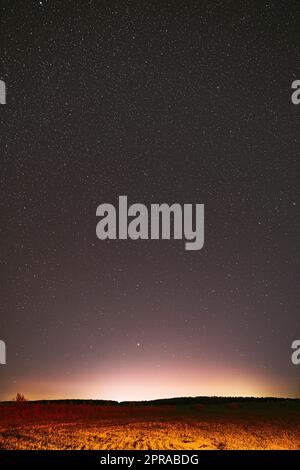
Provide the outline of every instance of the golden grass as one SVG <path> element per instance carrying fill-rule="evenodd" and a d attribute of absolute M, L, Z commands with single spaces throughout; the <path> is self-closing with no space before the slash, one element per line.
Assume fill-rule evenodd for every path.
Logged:
<path fill-rule="evenodd" d="M 123 450 L 127 449 L 158 450 L 176 450 L 277 449 L 300 449 L 300 429 L 299 410 L 280 409 L 264 407 L 260 408 L 248 406 L 236 407 L 220 405 L 216 406 L 164 407 L 134 407 L 130 406 L 118 408 L 98 410 L 94 407 L 94 414 L 99 415 L 95 418 L 91 417 L 74 419 L 38 420 L 25 424 L 2 421 L 0 415 L 0 449 L 46 449 Z"/>

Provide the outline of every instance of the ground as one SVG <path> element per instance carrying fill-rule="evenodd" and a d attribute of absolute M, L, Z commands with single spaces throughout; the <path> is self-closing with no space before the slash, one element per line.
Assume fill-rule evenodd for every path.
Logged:
<path fill-rule="evenodd" d="M 129 449 L 158 450 L 162 449 L 171 450 L 282 449 L 300 449 L 300 405 L 298 401 L 254 402 L 229 402 L 219 404 L 141 405 L 129 405 L 57 404 L 53 403 L 41 404 L 1 404 L 0 409 L 0 449 L 75 449 L 96 450 Z"/>

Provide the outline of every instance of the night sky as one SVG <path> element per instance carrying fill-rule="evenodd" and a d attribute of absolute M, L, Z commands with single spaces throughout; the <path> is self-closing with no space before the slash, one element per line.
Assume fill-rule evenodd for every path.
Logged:
<path fill-rule="evenodd" d="M 0 107 L 1 136 L 0 185 L 1 306 L 0 337 L 7 345 L 7 364 L 0 367 L 0 399 L 11 399 L 18 391 L 30 398 L 98 398 L 128 400 L 197 395 L 300 396 L 300 367 L 291 363 L 291 343 L 300 337 L 299 294 L 299 192 L 300 108 L 291 103 L 291 82 L 300 78 L 299 32 L 300 10 L 299 1 L 170 1 L 166 2 L 76 1 L 1 1 L 1 53 L 0 78 L 7 84 L 7 104 Z M 102 203 L 118 204 L 118 195 L 127 195 L 130 203 L 205 203 L 205 244 L 201 251 L 185 251 L 182 240 L 99 241 L 96 236 L 96 208 Z"/>

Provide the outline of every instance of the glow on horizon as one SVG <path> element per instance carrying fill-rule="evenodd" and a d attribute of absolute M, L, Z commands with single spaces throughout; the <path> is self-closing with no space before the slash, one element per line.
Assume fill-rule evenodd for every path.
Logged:
<path fill-rule="evenodd" d="M 17 389 L 12 391 L 5 399 L 10 399 L 17 392 L 22 392 L 29 400 L 44 399 L 99 399 L 121 401 L 137 401 L 188 396 L 241 396 L 245 397 L 250 396 L 254 397 L 273 396 L 284 397 L 284 392 L 278 383 L 254 372 L 225 367 L 214 368 L 207 366 L 196 369 L 170 368 L 165 367 L 160 369 L 154 368 L 121 368 L 113 371 L 97 372 L 90 374 L 75 375 L 67 379 L 63 377 L 56 377 L 51 380 L 42 377 L 30 380 L 18 381 Z"/>

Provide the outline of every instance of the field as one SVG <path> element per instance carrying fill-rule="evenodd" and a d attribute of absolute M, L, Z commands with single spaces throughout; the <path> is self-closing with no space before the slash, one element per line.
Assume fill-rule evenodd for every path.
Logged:
<path fill-rule="evenodd" d="M 115 449 L 190 450 L 263 449 L 300 449 L 300 400 L 220 400 L 195 400 L 169 401 L 136 404 L 132 403 L 123 404 L 90 402 L 46 402 L 6 403 L 0 404 L 0 449 L 59 449 L 110 450 Z"/>

